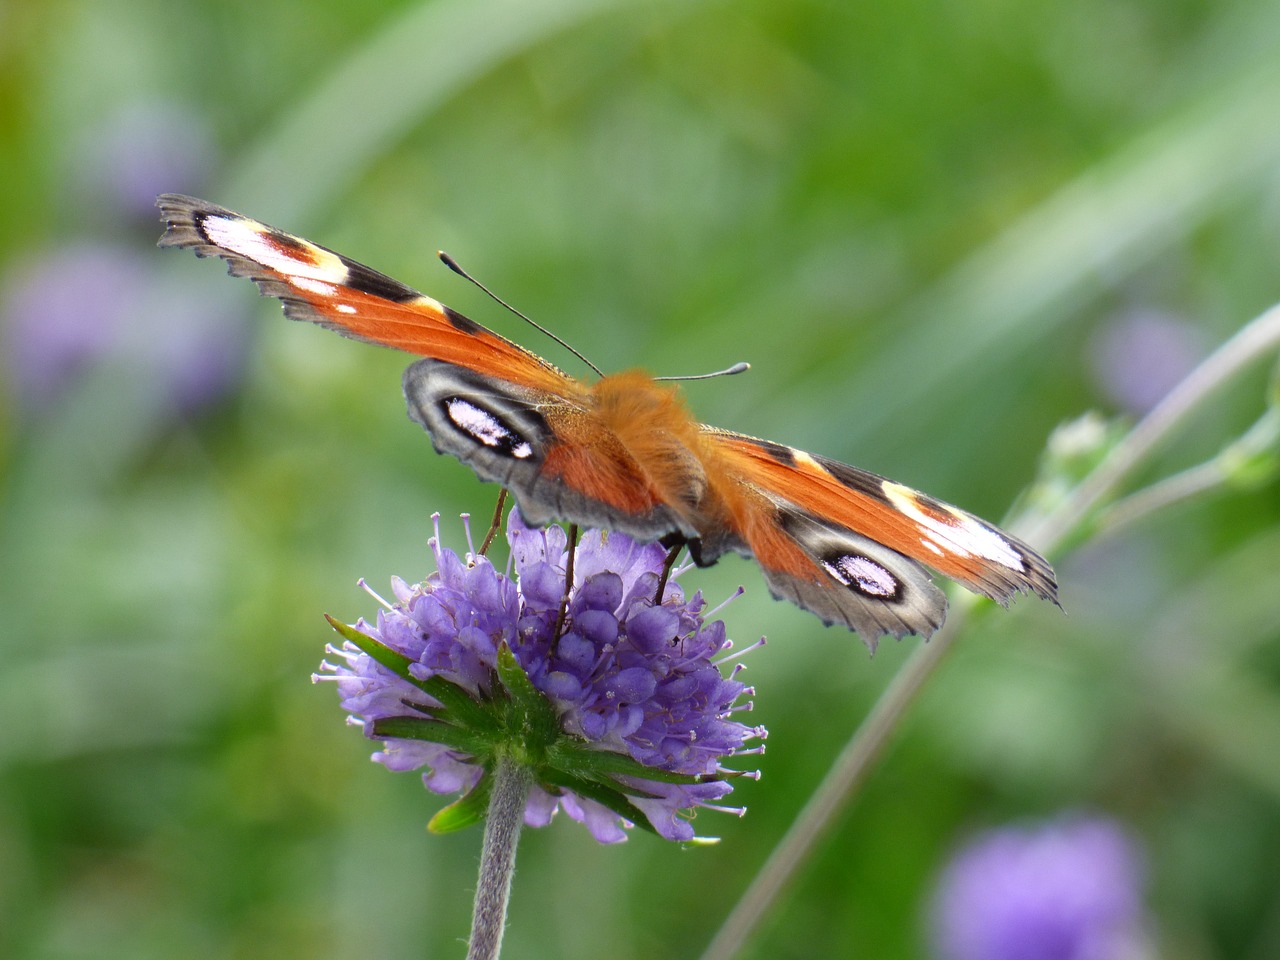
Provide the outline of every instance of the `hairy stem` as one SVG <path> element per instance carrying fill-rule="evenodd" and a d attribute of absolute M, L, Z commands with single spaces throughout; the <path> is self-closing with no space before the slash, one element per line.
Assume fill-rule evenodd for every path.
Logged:
<path fill-rule="evenodd" d="M 1228 474 L 1218 457 L 1207 461 L 1160 480 L 1109 505 L 1098 516 L 1095 528 L 1097 536 L 1109 535 L 1154 513 L 1212 490 L 1225 482 Z"/>
<path fill-rule="evenodd" d="M 494 771 L 493 788 L 485 825 L 480 868 L 467 960 L 496 960 L 499 955 L 505 926 L 518 842 L 523 823 L 524 812 L 532 784 L 532 777 L 529 768 L 504 757 L 498 763 Z"/>

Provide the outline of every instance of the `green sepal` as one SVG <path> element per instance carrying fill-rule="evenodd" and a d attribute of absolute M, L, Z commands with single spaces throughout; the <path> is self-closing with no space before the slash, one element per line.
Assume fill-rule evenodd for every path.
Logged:
<path fill-rule="evenodd" d="M 569 790 L 582 797 L 596 802 L 639 827 L 657 835 L 657 830 L 642 811 L 628 800 L 624 794 L 617 790 L 593 781 L 571 776 L 561 770 L 548 769 L 538 770 L 538 778 L 540 782 Z"/>
<path fill-rule="evenodd" d="M 416 686 L 420 686 L 409 674 L 409 668 L 412 663 L 410 659 L 363 633 L 353 626 L 345 623 L 326 613 L 324 617 L 331 627 L 345 639 L 381 665 Z"/>
<path fill-rule="evenodd" d="M 501 728 L 499 721 L 472 698 L 464 688 L 437 675 L 424 680 L 413 677 L 410 672 L 413 661 L 353 627 L 325 613 L 326 619 L 334 630 L 372 659 L 408 683 L 438 700 L 457 723 L 495 732 Z"/>
<path fill-rule="evenodd" d="M 492 777 L 487 769 L 475 786 L 462 797 L 438 811 L 428 823 L 427 828 L 432 833 L 441 834 L 455 832 L 477 824 L 483 821 L 486 815 L 492 790 Z"/>
<path fill-rule="evenodd" d="M 647 766 L 627 755 L 603 749 L 595 749 L 564 739 L 555 745 L 549 755 L 548 762 L 572 775 L 604 783 L 608 778 L 623 776 L 658 782 L 685 785 L 719 781 L 726 778 L 727 774 L 705 775 L 684 774 Z"/>
<path fill-rule="evenodd" d="M 489 733 L 496 733 L 502 728 L 502 724 L 492 711 L 474 699 L 466 689 L 436 674 L 424 681 L 416 682 L 418 686 L 441 702 L 446 712 L 446 718 L 452 722 Z"/>
<path fill-rule="evenodd" d="M 373 737 L 382 738 L 409 739 L 440 744 L 452 750 L 474 757 L 486 757 L 494 751 L 494 740 L 484 732 L 428 718 L 403 716 L 375 719 L 371 728 Z"/>
<path fill-rule="evenodd" d="M 524 735 L 524 742 L 530 745 L 533 753 L 543 754 L 565 736 L 560 729 L 558 718 L 549 699 L 536 688 L 505 640 L 499 645 L 496 660 L 498 678 L 509 696 L 509 727 L 520 730 Z"/>

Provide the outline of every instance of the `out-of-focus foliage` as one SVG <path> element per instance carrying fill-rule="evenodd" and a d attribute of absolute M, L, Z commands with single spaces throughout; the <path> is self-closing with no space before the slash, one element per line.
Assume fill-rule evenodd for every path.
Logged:
<path fill-rule="evenodd" d="M 432 510 L 460 546 L 459 511 L 488 518 L 495 491 L 433 451 L 402 411 L 399 356 L 292 323 L 216 264 L 156 249 L 153 192 L 191 192 L 320 241 L 417 286 L 577 371 L 578 363 L 435 263 L 439 247 L 604 367 L 691 374 L 750 359 L 749 375 L 689 386 L 702 419 L 855 462 L 997 519 L 1030 478 L 1049 430 L 1089 408 L 1137 416 L 1207 351 L 1280 296 L 1280 5 L 1272 0 L 989 0 L 977 3 L 635 3 L 589 0 L 22 3 L 0 4 L 0 470 L 0 955 L 16 957 L 460 957 L 479 835 L 426 836 L 423 826 L 442 801 L 368 763 L 369 745 L 342 724 L 332 689 L 307 682 L 329 636 L 321 612 L 349 621 L 374 611 L 353 580 L 425 575 Z M 1174 507 L 1060 562 L 1065 615 L 1030 601 L 981 617 L 942 670 L 858 801 L 754 942 L 750 956 L 923 956 L 922 912 L 941 865 L 966 832 L 1019 817 L 1090 808 L 1122 821 L 1144 851 L 1151 927 L 1169 958 L 1263 957 L 1280 955 L 1280 499 L 1274 485 Z M 724 844 L 688 853 L 645 836 L 605 849 L 562 823 L 524 836 L 506 950 L 510 958 L 689 957 L 700 949 L 916 640 L 866 655 L 859 641 L 769 597 L 751 565 L 731 558 L 694 579 L 715 599 L 743 581 L 750 593 L 724 613 L 740 643 L 769 634 L 749 673 L 770 738 L 762 782 L 738 789 L 749 815 L 696 824 Z M 1153 467 L 1153 478 L 1196 463 L 1256 419 L 1265 399 L 1262 371 L 1215 400 Z"/>

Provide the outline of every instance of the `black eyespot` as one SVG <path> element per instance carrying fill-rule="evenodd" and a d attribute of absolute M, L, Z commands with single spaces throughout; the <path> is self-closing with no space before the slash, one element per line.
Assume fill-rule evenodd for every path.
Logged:
<path fill-rule="evenodd" d="M 829 556 L 822 559 L 822 565 L 832 577 L 850 589 L 870 598 L 886 601 L 896 601 L 901 599 L 902 584 L 896 576 L 880 563 L 862 554 L 844 553 Z"/>

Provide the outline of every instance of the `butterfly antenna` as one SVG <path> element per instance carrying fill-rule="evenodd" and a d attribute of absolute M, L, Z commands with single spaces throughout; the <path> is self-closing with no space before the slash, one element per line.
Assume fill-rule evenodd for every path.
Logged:
<path fill-rule="evenodd" d="M 652 378 L 658 381 L 688 381 L 709 379 L 740 374 L 750 369 L 750 364 L 746 362 L 738 362 L 727 368 L 714 372 L 695 375 L 671 376 L 661 376 Z"/>
<path fill-rule="evenodd" d="M 557 335 L 506 302 L 469 274 L 446 252 L 438 251 L 438 258 L 451 270 L 474 285 L 501 306 L 527 322 L 544 334 L 561 345 L 589 367 L 599 376 L 603 377 L 604 373 L 581 353 Z"/>

